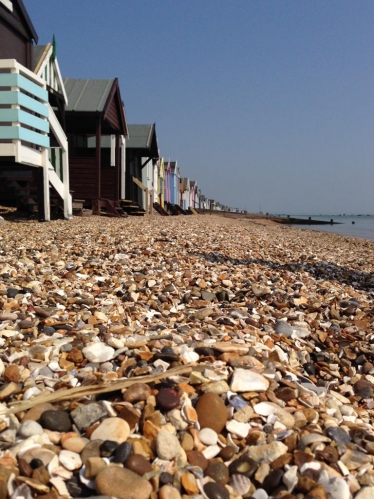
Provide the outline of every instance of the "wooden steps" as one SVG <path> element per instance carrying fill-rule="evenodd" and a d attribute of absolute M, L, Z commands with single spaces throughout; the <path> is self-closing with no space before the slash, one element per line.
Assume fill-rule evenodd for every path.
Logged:
<path fill-rule="evenodd" d="M 144 216 L 146 213 L 144 209 L 140 208 L 140 206 L 132 201 L 133 200 L 121 200 L 120 204 L 123 211 L 127 213 L 130 216 Z"/>

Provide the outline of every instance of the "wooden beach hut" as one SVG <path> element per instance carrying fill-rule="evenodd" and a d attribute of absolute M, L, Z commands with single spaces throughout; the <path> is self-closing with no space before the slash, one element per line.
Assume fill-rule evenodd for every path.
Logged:
<path fill-rule="evenodd" d="M 81 199 L 85 207 L 93 210 L 95 214 L 105 213 L 112 216 L 125 216 L 119 202 L 125 196 L 125 167 L 126 139 L 128 135 L 128 129 L 118 79 L 99 80 L 95 79 L 78 79 L 66 78 L 64 81 L 68 102 L 66 110 L 66 129 L 69 141 L 70 171 L 70 184 L 75 198 Z"/>
<path fill-rule="evenodd" d="M 126 143 L 126 195 L 125 200 L 130 203 L 141 212 L 140 208 L 144 210 L 151 207 L 153 202 L 155 183 L 157 184 L 157 167 L 159 159 L 159 152 L 155 124 L 129 124 L 129 138 Z"/>

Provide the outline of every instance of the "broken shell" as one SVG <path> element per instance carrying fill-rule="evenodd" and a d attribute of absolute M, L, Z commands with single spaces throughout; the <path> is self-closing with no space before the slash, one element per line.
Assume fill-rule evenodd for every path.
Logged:
<path fill-rule="evenodd" d="M 243 496 L 249 492 L 251 485 L 251 480 L 247 477 L 243 475 L 239 474 L 235 474 L 230 477 L 229 485 L 230 484 L 236 494 L 240 496 Z"/>

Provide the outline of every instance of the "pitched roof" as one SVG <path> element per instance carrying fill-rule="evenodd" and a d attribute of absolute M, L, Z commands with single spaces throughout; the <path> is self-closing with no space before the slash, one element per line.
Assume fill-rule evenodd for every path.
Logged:
<path fill-rule="evenodd" d="M 144 125 L 140 124 L 141 125 L 135 125 L 129 124 L 129 138 L 127 142 L 126 147 L 133 148 L 140 148 L 144 149 L 146 148 L 150 148 L 152 137 L 153 125 L 147 125 L 149 124 Z"/>
<path fill-rule="evenodd" d="M 77 79 L 65 78 L 64 81 L 65 88 L 68 98 L 68 105 L 66 109 L 68 111 L 91 112 L 102 112 L 104 109 L 115 79 L 106 80 L 86 79 Z"/>
<path fill-rule="evenodd" d="M 18 32 L 22 33 L 28 37 L 36 43 L 38 43 L 38 36 L 32 23 L 29 15 L 24 5 L 22 0 L 11 0 L 11 4 L 13 8 L 8 9 L 4 10 L 3 15 L 7 22 L 13 26 Z M 1 6 L 5 5 L 2 2 Z"/>
<path fill-rule="evenodd" d="M 155 124 L 129 124 L 128 127 L 129 133 L 129 137 L 126 143 L 126 148 L 133 149 L 141 149 L 149 151 L 150 156 L 159 158 L 157 139 L 156 135 Z"/>

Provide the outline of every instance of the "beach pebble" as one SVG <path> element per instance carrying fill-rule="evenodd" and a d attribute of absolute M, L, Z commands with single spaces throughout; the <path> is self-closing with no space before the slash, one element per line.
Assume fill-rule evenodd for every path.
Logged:
<path fill-rule="evenodd" d="M 104 343 L 99 342 L 97 343 L 92 343 L 84 348 L 82 351 L 83 354 L 86 359 L 93 363 L 102 363 L 113 359 L 115 350 L 111 347 L 104 344 Z"/>
<path fill-rule="evenodd" d="M 179 441 L 177 437 L 162 429 L 157 435 L 156 440 L 156 449 L 158 457 L 166 460 L 170 460 L 176 457 L 180 451 L 181 447 Z"/>
<path fill-rule="evenodd" d="M 107 415 L 107 411 L 104 406 L 100 403 L 92 402 L 86 405 L 81 405 L 77 407 L 71 411 L 71 417 L 74 423 L 80 431 L 83 431 L 96 422 Z"/>
<path fill-rule="evenodd" d="M 231 381 L 230 388 L 234 392 L 264 391 L 268 389 L 269 385 L 269 381 L 263 376 L 253 371 L 242 369 L 238 369 L 234 371 Z"/>
<path fill-rule="evenodd" d="M 36 421 L 28 420 L 23 423 L 18 430 L 18 436 L 22 438 L 26 438 L 30 437 L 34 435 L 39 435 L 43 434 L 43 427 L 38 423 Z"/>
<path fill-rule="evenodd" d="M 63 432 L 69 432 L 72 426 L 71 420 L 68 413 L 64 411 L 56 410 L 46 410 L 41 414 L 40 419 L 40 423 L 42 427 L 52 431 Z"/>
<path fill-rule="evenodd" d="M 199 431 L 199 437 L 202 443 L 206 445 L 213 445 L 217 443 L 218 441 L 218 436 L 216 432 L 210 428 L 203 428 L 203 429 Z"/>
<path fill-rule="evenodd" d="M 149 481 L 144 479 L 134 472 L 124 468 L 112 467 L 110 466 L 99 472 L 95 479 L 95 487 L 97 493 L 120 499 L 129 499 L 129 491 L 131 491 L 131 497 L 139 499 L 147 499 L 150 497 L 152 490 L 152 486 Z"/>
<path fill-rule="evenodd" d="M 67 469 L 71 471 L 78 469 L 82 466 L 82 461 L 78 453 L 67 450 L 62 450 L 59 454 L 59 459 L 61 464 Z"/>
<path fill-rule="evenodd" d="M 127 422 L 120 418 L 116 417 L 112 417 L 102 421 L 98 427 L 93 431 L 90 437 L 90 441 L 99 440 L 112 440 L 120 444 L 126 441 L 130 433 L 130 428 Z"/>
<path fill-rule="evenodd" d="M 225 405 L 221 398 L 215 393 L 208 392 L 200 397 L 196 406 L 196 411 L 198 416 L 198 420 L 201 428 L 210 428 L 218 434 L 221 432 L 225 425 L 227 420 L 227 413 Z"/>

